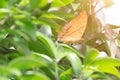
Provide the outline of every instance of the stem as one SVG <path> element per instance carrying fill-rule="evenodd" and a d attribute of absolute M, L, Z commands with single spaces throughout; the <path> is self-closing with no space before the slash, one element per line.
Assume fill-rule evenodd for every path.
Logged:
<path fill-rule="evenodd" d="M 92 13 L 91 15 L 93 15 L 97 13 L 104 8 L 104 6 L 100 8 L 97 10 L 97 11 Z"/>
<path fill-rule="evenodd" d="M 89 1 L 90 4 L 89 5 L 90 15 L 92 12 L 92 1 L 90 0 Z"/>
<path fill-rule="evenodd" d="M 55 61 L 55 70 L 56 76 L 56 80 L 60 80 L 59 77 L 58 68 L 57 61 Z"/>

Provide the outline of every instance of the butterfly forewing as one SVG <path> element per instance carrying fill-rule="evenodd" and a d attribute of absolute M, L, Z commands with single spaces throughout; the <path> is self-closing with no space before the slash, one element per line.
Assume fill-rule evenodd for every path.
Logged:
<path fill-rule="evenodd" d="M 83 10 L 77 15 L 79 16 L 77 16 L 69 22 L 69 23 L 62 27 L 62 31 L 58 33 L 58 41 L 65 43 L 69 43 L 72 44 L 80 42 L 81 38 L 85 31 L 87 23 L 88 18 L 87 14 L 85 10 Z"/>

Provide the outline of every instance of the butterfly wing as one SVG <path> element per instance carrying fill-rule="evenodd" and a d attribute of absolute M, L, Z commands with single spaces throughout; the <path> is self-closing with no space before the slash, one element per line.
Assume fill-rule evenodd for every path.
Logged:
<path fill-rule="evenodd" d="M 77 15 L 79 16 L 77 16 L 62 28 L 62 30 L 59 34 L 58 32 L 58 41 L 60 41 L 64 43 L 76 43 L 80 41 L 83 34 L 84 34 L 86 27 L 88 18 L 87 14 L 85 10 L 83 10 Z"/>

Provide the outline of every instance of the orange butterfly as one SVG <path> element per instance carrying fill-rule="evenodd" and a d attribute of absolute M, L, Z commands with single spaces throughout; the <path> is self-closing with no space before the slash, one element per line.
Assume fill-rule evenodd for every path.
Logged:
<path fill-rule="evenodd" d="M 70 44 L 79 43 L 81 39 L 81 38 L 83 35 L 85 31 L 87 23 L 88 17 L 88 16 L 85 10 L 83 10 L 77 15 L 79 16 L 77 16 L 69 22 L 69 23 L 62 27 L 62 29 L 59 33 L 58 31 L 58 39 L 57 40 L 61 42 Z"/>

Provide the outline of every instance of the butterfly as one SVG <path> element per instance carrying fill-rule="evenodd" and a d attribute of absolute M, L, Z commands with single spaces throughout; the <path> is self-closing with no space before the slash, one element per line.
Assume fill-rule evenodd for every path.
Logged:
<path fill-rule="evenodd" d="M 88 16 L 86 11 L 84 10 L 82 10 L 77 16 L 64 26 L 62 27 L 61 31 L 58 32 L 57 41 L 70 44 L 75 44 L 80 42 L 83 35 L 85 31 L 88 19 Z"/>

